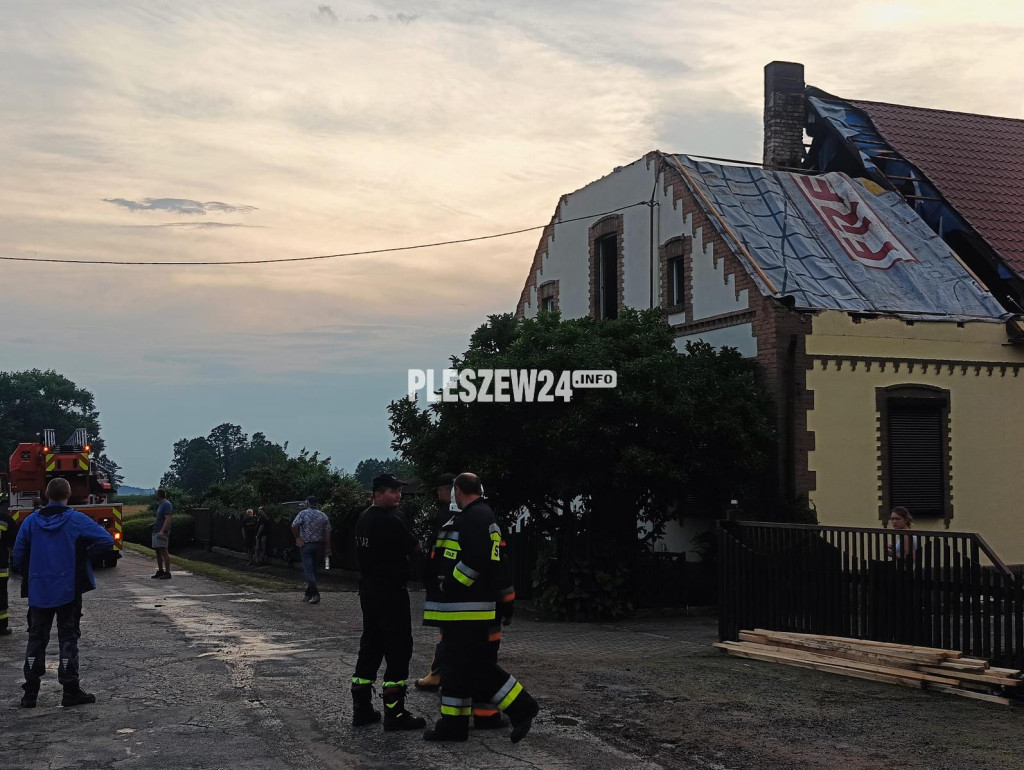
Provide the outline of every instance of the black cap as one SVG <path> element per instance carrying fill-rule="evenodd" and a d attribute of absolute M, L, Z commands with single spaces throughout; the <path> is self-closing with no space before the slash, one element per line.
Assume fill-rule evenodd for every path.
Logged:
<path fill-rule="evenodd" d="M 406 483 L 399 479 L 392 474 L 382 474 L 372 479 L 372 488 L 375 492 L 381 489 L 401 489 Z"/>
<path fill-rule="evenodd" d="M 448 487 L 453 483 L 456 477 L 456 474 L 450 473 L 442 473 L 435 477 L 433 487 L 439 487 L 443 486 Z"/>

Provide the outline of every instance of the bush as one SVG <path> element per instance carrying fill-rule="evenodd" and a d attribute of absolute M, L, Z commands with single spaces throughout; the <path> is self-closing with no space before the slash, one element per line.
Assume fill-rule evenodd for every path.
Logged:
<path fill-rule="evenodd" d="M 123 520 L 123 540 L 151 547 L 153 517 L 145 514 L 140 514 Z M 177 514 L 173 514 L 169 546 L 173 549 L 191 544 L 194 540 L 194 520 L 190 514 Z"/>

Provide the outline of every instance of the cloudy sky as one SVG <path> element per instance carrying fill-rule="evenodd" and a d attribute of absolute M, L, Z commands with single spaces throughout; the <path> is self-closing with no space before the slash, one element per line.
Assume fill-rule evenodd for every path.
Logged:
<path fill-rule="evenodd" d="M 559 197 L 654 149 L 759 160 L 764 64 L 775 59 L 803 62 L 809 83 L 841 96 L 1024 118 L 1024 5 L 1014 1 L 851 2 L 825 6 L 785 0 L 486 2 L 352 2 L 149 0 L 128 4 L 110 0 L 0 1 L 0 256 L 78 259 L 223 261 L 332 254 L 483 235 L 546 223 Z M 390 455 L 385 405 L 405 392 L 408 367 L 441 367 L 489 313 L 514 310 L 538 237 L 534 233 L 472 244 L 279 266 L 130 267 L 0 263 L 6 310 L 0 332 L 0 369 L 55 368 L 95 393 L 111 455 L 124 466 L 128 484 L 152 486 L 168 466 L 172 443 L 226 421 L 331 455 L 336 465 L 351 470 L 362 457 Z"/>

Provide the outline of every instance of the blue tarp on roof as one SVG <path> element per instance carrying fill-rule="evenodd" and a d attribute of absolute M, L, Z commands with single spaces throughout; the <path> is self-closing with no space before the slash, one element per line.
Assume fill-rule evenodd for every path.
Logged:
<path fill-rule="evenodd" d="M 899 315 L 907 318 L 1000 321 L 1010 317 L 989 292 L 979 285 L 951 250 L 895 192 L 876 195 L 844 174 L 832 173 L 814 176 L 697 162 L 684 155 L 669 156 L 723 238 L 732 246 L 764 293 L 780 298 L 791 297 L 797 307 Z"/>

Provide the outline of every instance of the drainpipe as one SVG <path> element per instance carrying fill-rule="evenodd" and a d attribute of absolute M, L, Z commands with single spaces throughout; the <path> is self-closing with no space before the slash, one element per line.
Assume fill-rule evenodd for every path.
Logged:
<path fill-rule="evenodd" d="M 649 225 L 650 243 L 649 264 L 650 286 L 650 301 L 649 306 L 652 310 L 655 306 L 655 283 L 656 267 L 655 210 L 656 206 L 660 208 L 660 204 L 656 203 L 656 195 L 659 175 L 662 168 L 662 162 L 659 155 L 658 163 L 655 167 L 654 172 L 654 185 L 652 189 L 651 197 L 648 203 L 650 216 Z M 659 239 L 660 237 L 660 215 L 658 218 Z"/>

